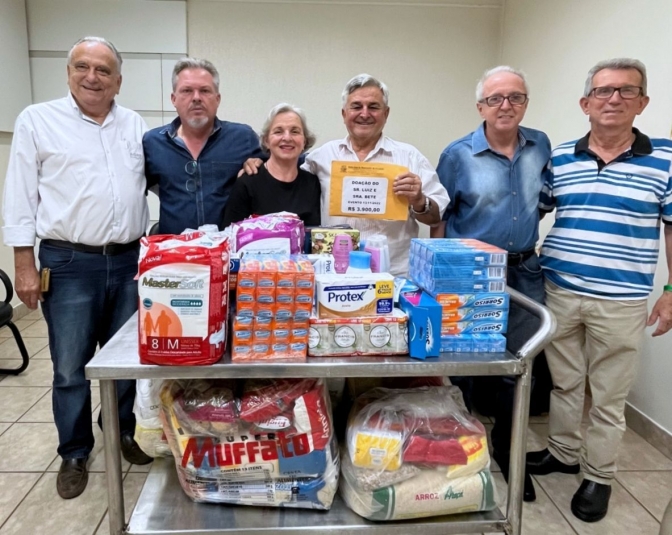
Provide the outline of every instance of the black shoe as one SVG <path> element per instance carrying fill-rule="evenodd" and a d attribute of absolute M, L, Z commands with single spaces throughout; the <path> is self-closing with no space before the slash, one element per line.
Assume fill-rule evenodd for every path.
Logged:
<path fill-rule="evenodd" d="M 523 500 L 526 502 L 532 502 L 536 501 L 536 493 L 533 482 L 530 475 L 526 469 L 525 473 L 524 482 Z M 508 484 L 509 478 L 509 459 L 508 455 L 500 455 L 493 451 L 492 457 L 500 467 L 503 477 Z"/>
<path fill-rule="evenodd" d="M 57 478 L 57 491 L 60 497 L 64 499 L 72 499 L 82 494 L 86 487 L 88 482 L 88 471 L 86 465 L 89 457 L 64 460 L 62 461 Z"/>
<path fill-rule="evenodd" d="M 526 457 L 526 469 L 530 474 L 541 475 L 545 475 L 556 472 L 568 474 L 578 474 L 580 471 L 580 464 L 569 465 L 562 462 L 552 455 L 548 449 L 535 452 L 529 452 Z"/>
<path fill-rule="evenodd" d="M 139 465 L 145 465 L 150 463 L 154 460 L 143 452 L 131 434 L 121 435 L 121 451 L 123 456 L 129 463 Z"/>
<path fill-rule="evenodd" d="M 604 518 L 607 514 L 609 501 L 611 493 L 611 486 L 584 479 L 578 490 L 574 495 L 571 502 L 571 511 L 576 517 L 585 522 L 596 522 Z"/>

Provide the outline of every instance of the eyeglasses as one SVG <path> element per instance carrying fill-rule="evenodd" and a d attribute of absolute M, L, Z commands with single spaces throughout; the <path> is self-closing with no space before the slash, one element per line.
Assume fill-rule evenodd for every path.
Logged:
<path fill-rule="evenodd" d="M 478 102 L 487 104 L 490 107 L 498 107 L 502 105 L 505 99 L 509 101 L 510 105 L 515 106 L 520 106 L 526 103 L 528 99 L 528 95 L 520 93 L 514 93 L 507 96 L 495 95 L 488 97 L 482 99 Z"/>
<path fill-rule="evenodd" d="M 615 92 L 619 93 L 621 98 L 628 100 L 638 98 L 642 93 L 644 88 L 636 86 L 626 86 L 618 88 L 618 87 L 603 86 L 593 88 L 591 92 L 597 99 L 610 99 Z"/>

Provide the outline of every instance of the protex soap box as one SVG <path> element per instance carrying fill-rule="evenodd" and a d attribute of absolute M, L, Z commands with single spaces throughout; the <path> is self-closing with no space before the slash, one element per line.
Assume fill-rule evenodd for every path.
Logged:
<path fill-rule="evenodd" d="M 437 301 L 441 304 L 444 310 L 452 309 L 473 308 L 501 309 L 508 310 L 509 306 L 509 293 L 487 293 L 471 294 L 465 293 L 461 294 L 455 293 L 440 293 L 434 296 Z"/>
<path fill-rule="evenodd" d="M 429 295 L 421 290 L 409 292 L 401 292 L 399 304 L 402 310 L 408 314 L 409 318 L 408 326 L 409 352 L 411 357 L 422 359 L 429 357 L 438 357 L 440 352 L 441 320 L 442 309 L 440 304 Z"/>
<path fill-rule="evenodd" d="M 362 316 L 388 315 L 393 313 L 393 303 L 394 281 L 392 275 L 385 273 L 371 273 L 373 274 L 343 275 L 315 275 L 317 314 L 319 318 L 344 318 Z"/>

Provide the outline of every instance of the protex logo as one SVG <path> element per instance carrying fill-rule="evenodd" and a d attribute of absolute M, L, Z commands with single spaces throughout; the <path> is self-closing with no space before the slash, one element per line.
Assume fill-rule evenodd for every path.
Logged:
<path fill-rule="evenodd" d="M 358 292 L 345 292 L 341 293 L 330 291 L 327 295 L 327 303 L 336 302 L 350 302 L 363 301 L 366 291 Z"/>
<path fill-rule="evenodd" d="M 473 328 L 471 332 L 474 333 L 499 333 L 503 331 L 504 325 L 501 323 L 494 323 L 490 324 L 487 324 L 479 326 Z"/>
<path fill-rule="evenodd" d="M 167 278 L 163 279 L 154 279 L 153 277 L 149 277 L 144 276 L 142 280 L 142 286 L 160 289 L 204 289 L 204 282 L 202 279 L 172 280 Z"/>
<path fill-rule="evenodd" d="M 499 320 L 503 318 L 504 314 L 504 310 L 495 310 L 492 311 L 477 312 L 473 314 L 473 319 L 475 320 L 490 319 L 495 320 Z"/>
<path fill-rule="evenodd" d="M 502 295 L 502 297 L 491 297 L 487 298 L 479 299 L 475 301 L 473 306 L 477 307 L 494 306 L 503 306 L 505 299 Z"/>

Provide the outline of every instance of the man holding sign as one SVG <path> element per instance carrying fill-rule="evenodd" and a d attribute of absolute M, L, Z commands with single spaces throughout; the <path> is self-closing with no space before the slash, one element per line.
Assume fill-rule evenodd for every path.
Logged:
<path fill-rule="evenodd" d="M 389 91 L 386 85 L 368 74 L 359 74 L 347 83 L 342 95 L 343 100 L 342 115 L 348 134 L 344 139 L 331 141 L 308 154 L 302 168 L 318 176 L 322 192 L 321 205 L 323 225 L 347 224 L 360 230 L 362 239 L 375 234 L 383 234 L 387 236 L 390 251 L 391 273 L 396 276 L 407 275 L 410 240 L 418 236 L 418 222 L 430 225 L 438 224 L 449 202 L 448 194 L 440 182 L 433 166 L 414 146 L 387 138 L 382 134 L 390 111 L 388 104 Z M 250 175 L 256 172 L 252 168 L 258 160 L 247 160 L 244 171 Z"/>

